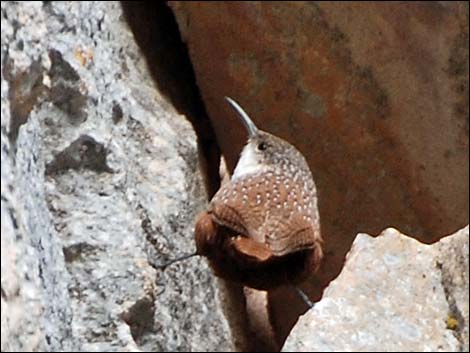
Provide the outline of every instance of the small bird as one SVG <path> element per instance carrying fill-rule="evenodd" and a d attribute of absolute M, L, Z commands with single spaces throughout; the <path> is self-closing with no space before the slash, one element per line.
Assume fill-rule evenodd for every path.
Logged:
<path fill-rule="evenodd" d="M 211 201 L 207 210 L 198 216 L 195 228 L 196 254 L 207 257 L 212 268 L 217 276 L 257 289 L 268 290 L 283 285 L 295 285 L 303 280 L 309 274 L 317 270 L 323 257 L 316 189 L 311 172 L 303 155 L 292 145 L 286 141 L 269 133 L 258 129 L 248 115 L 233 99 L 226 97 L 227 101 L 235 108 L 248 133 L 248 141 L 241 154 L 230 181 L 222 185 Z"/>

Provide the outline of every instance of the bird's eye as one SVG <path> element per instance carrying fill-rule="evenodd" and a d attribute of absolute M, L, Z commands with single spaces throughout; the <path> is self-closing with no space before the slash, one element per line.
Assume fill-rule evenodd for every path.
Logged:
<path fill-rule="evenodd" d="M 257 149 L 261 151 L 262 151 L 266 150 L 267 146 L 266 143 L 262 142 L 258 144 Z"/>

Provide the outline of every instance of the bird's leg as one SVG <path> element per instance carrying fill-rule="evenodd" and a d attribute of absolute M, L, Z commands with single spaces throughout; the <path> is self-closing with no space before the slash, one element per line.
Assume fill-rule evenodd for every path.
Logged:
<path fill-rule="evenodd" d="M 211 215 L 207 212 L 202 212 L 198 217 L 196 222 L 195 231 L 195 236 L 196 246 L 197 250 L 193 253 L 187 254 L 177 258 L 170 260 L 165 263 L 161 265 L 153 265 L 154 268 L 163 270 L 170 265 L 177 262 L 193 257 L 197 255 L 201 255 L 206 256 L 212 247 L 214 242 L 216 241 L 217 231 L 217 225 L 213 221 Z"/>
<path fill-rule="evenodd" d="M 188 254 L 187 254 L 177 258 L 170 260 L 163 264 L 159 265 L 152 265 L 153 268 L 158 269 L 164 270 L 170 265 L 177 262 L 199 255 L 197 252 L 192 253 Z"/>
<path fill-rule="evenodd" d="M 300 288 L 299 287 L 294 285 L 293 287 L 296 291 L 297 293 L 301 298 L 307 305 L 311 310 L 314 306 L 314 303 L 310 300 L 306 293 Z"/>

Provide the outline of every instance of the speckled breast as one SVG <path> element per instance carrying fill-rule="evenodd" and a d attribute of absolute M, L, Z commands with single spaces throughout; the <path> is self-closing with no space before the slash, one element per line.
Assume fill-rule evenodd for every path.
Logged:
<path fill-rule="evenodd" d="M 312 179 L 294 175 L 288 175 L 281 172 L 269 171 L 262 173 L 249 175 L 233 180 L 222 187 L 214 197 L 210 206 L 217 223 L 231 228 L 261 243 L 269 243 L 269 239 L 282 239 L 292 234 L 296 234 L 296 227 L 299 231 L 303 228 L 319 229 L 319 222 L 316 201 L 316 190 Z M 306 240 L 298 239 L 295 243 L 309 242 Z"/>

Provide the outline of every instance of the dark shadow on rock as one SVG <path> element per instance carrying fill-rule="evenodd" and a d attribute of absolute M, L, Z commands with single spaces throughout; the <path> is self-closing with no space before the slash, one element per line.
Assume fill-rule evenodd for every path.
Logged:
<path fill-rule="evenodd" d="M 176 21 L 172 12 L 165 2 L 161 1 L 152 2 L 136 1 L 121 1 L 125 17 L 146 60 L 150 72 L 161 93 L 167 97 L 180 114 L 184 114 L 192 124 L 198 138 L 198 144 L 201 166 L 202 166 L 209 198 L 218 190 L 220 184 L 219 173 L 220 152 L 212 126 L 205 110 L 204 104 L 201 98 L 186 45 L 182 41 Z"/>

